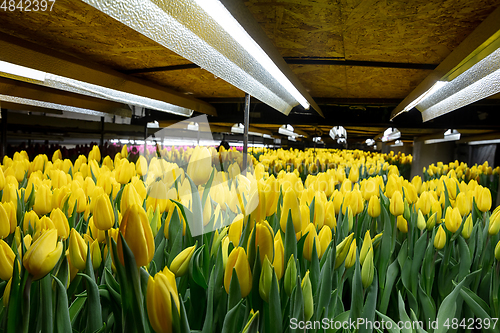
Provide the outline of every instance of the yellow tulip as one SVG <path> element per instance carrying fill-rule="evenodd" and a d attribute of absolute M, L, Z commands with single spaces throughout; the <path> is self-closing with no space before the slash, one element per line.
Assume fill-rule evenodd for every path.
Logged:
<path fill-rule="evenodd" d="M 320 244 L 320 250 L 321 250 L 318 254 L 319 259 L 321 259 L 323 255 L 326 251 L 329 245 L 332 240 L 332 232 L 331 228 L 325 225 L 321 228 L 321 229 L 318 235 L 319 240 Z"/>
<path fill-rule="evenodd" d="M 310 320 L 314 313 L 314 304 L 313 299 L 312 286 L 309 275 L 309 269 L 302 280 L 301 285 L 304 301 L 304 313 L 305 319 L 306 321 Z"/>
<path fill-rule="evenodd" d="M 147 304 L 147 311 L 149 320 L 155 332 L 160 333 L 168 333 L 172 332 L 172 313 L 176 310 L 180 315 L 180 305 L 175 277 L 175 276 L 166 266 L 163 271 L 158 272 L 154 277 L 150 276 L 148 281 L 146 302 Z M 172 304 L 172 299 L 174 300 L 174 304 Z"/>
<path fill-rule="evenodd" d="M 376 218 L 380 215 L 381 211 L 380 202 L 379 198 L 376 196 L 371 196 L 368 206 L 368 213 L 372 218 Z"/>
<path fill-rule="evenodd" d="M 155 208 L 158 204 L 161 214 L 165 211 L 170 208 L 169 202 L 173 199 L 177 199 L 177 193 L 175 187 L 168 190 L 166 185 L 161 181 L 155 181 L 150 185 L 149 190 L 149 194 L 146 200 L 146 206 L 147 208 L 151 207 Z"/>
<path fill-rule="evenodd" d="M 120 210 L 122 214 L 131 206 L 135 204 L 142 206 L 142 202 L 135 188 L 132 184 L 127 184 L 124 188 L 122 194 L 120 205 Z"/>
<path fill-rule="evenodd" d="M 434 247 L 438 250 L 442 249 L 445 246 L 446 242 L 446 234 L 444 230 L 441 225 L 438 227 L 438 231 L 436 233 L 434 241 Z"/>
<path fill-rule="evenodd" d="M 0 203 L 0 239 L 6 238 L 9 235 L 14 232 L 17 225 L 16 208 L 12 202 L 6 202 L 4 203 Z"/>
<path fill-rule="evenodd" d="M 403 233 L 407 233 L 408 231 L 408 224 L 407 220 L 402 216 L 404 215 L 400 215 L 398 216 L 397 217 L 397 227 L 399 231 Z"/>
<path fill-rule="evenodd" d="M 25 234 L 28 233 L 29 227 L 30 225 L 32 229 L 35 230 L 36 225 L 39 221 L 38 215 L 37 215 L 35 211 L 31 210 L 27 212 L 26 212 L 24 216 L 23 223 L 23 231 Z"/>
<path fill-rule="evenodd" d="M 192 180 L 197 186 L 206 183 L 210 177 L 212 170 L 212 157 L 207 147 L 196 146 L 193 151 L 191 156 L 189 162 L 187 169 L 187 173 Z"/>
<path fill-rule="evenodd" d="M 397 216 L 402 215 L 404 212 L 404 204 L 402 196 L 400 191 L 396 190 L 393 194 L 390 200 L 390 211 L 392 215 Z"/>
<path fill-rule="evenodd" d="M 173 260 L 170 265 L 170 270 L 174 273 L 176 277 L 180 277 L 186 274 L 187 271 L 189 267 L 189 263 L 193 255 L 196 248 L 196 244 L 192 246 L 187 248 L 180 252 Z"/>
<path fill-rule="evenodd" d="M 362 266 L 364 262 L 367 254 L 370 248 L 371 250 L 372 246 L 372 241 L 369 230 L 365 232 L 365 234 L 362 247 L 360 251 L 360 263 Z"/>
<path fill-rule="evenodd" d="M 126 210 L 120 225 L 120 231 L 128 246 L 134 255 L 137 266 L 147 266 L 153 258 L 155 249 L 154 239 L 151 228 L 148 221 L 146 213 L 142 207 L 136 204 L 133 204 Z M 122 264 L 124 264 L 123 253 L 123 245 L 120 237 L 117 244 L 119 258 Z"/>
<path fill-rule="evenodd" d="M 464 226 L 462 230 L 462 235 L 464 238 L 465 239 L 469 239 L 470 236 L 473 228 L 472 215 L 473 214 L 469 214 L 464 224 Z"/>
<path fill-rule="evenodd" d="M 295 287 L 297 279 L 297 270 L 294 255 L 292 254 L 289 259 L 285 273 L 284 282 L 284 289 L 288 296 L 290 296 L 294 287 Z"/>
<path fill-rule="evenodd" d="M 136 171 L 138 175 L 143 176 L 147 174 L 148 166 L 148 165 L 147 161 L 145 157 L 141 155 L 138 159 L 136 165 Z"/>
<path fill-rule="evenodd" d="M 492 203 L 491 193 L 488 187 L 479 187 L 477 191 L 476 203 L 478 208 L 481 212 L 485 212 L 490 210 Z"/>
<path fill-rule="evenodd" d="M 233 269 L 236 273 L 242 297 L 246 297 L 250 293 L 252 285 L 252 275 L 246 253 L 244 249 L 240 247 L 235 247 L 229 255 L 226 266 L 224 276 L 224 286 L 227 293 L 229 293 L 229 289 L 232 277 Z"/>
<path fill-rule="evenodd" d="M 341 243 L 336 246 L 336 256 L 335 269 L 337 269 L 344 261 L 349 251 L 351 242 L 354 236 L 352 232 L 349 236 L 344 239 Z"/>
<path fill-rule="evenodd" d="M 261 297 L 265 302 L 269 302 L 269 296 L 271 288 L 272 282 L 272 267 L 268 258 L 266 256 L 265 258 L 262 267 L 261 273 L 259 281 L 259 293 Z"/>
<path fill-rule="evenodd" d="M 100 162 L 101 158 L 101 155 L 99 147 L 96 145 L 94 145 L 89 153 L 88 160 L 95 160 L 98 162 Z"/>
<path fill-rule="evenodd" d="M 445 221 L 446 229 L 453 233 L 455 233 L 459 228 L 461 224 L 462 220 L 462 216 L 461 216 L 458 208 L 454 208 L 448 207 L 446 211 L 445 217 Z"/>
<path fill-rule="evenodd" d="M 1 167 L 0 168 L 0 190 L 3 190 L 5 186 L 6 182 L 6 180 L 4 174 L 4 173 Z"/>
<path fill-rule="evenodd" d="M 495 247 L 494 254 L 497 261 L 500 261 L 500 240 L 496 245 Z"/>
<path fill-rule="evenodd" d="M 344 197 L 343 193 L 336 190 L 335 190 L 332 195 L 333 199 L 333 202 L 335 210 L 335 214 L 339 214 L 340 210 L 341 207 L 344 201 Z"/>
<path fill-rule="evenodd" d="M 33 210 L 40 216 L 47 214 L 51 211 L 52 207 L 52 193 L 50 189 L 47 185 L 43 184 L 41 184 L 35 194 L 35 201 L 33 206 Z"/>
<path fill-rule="evenodd" d="M 286 190 L 283 199 L 283 206 L 281 212 L 280 225 L 283 232 L 285 233 L 288 219 L 289 211 L 291 211 L 292 222 L 293 222 L 295 233 L 301 232 L 301 215 L 300 211 L 299 204 L 295 191 L 291 187 Z"/>
<path fill-rule="evenodd" d="M 345 259 L 345 268 L 349 268 L 353 266 L 355 264 L 356 260 L 356 250 L 357 248 L 356 243 L 356 239 L 355 239 L 351 242 L 349 251 Z"/>
<path fill-rule="evenodd" d="M 416 204 L 417 209 L 420 209 L 424 215 L 430 214 L 429 213 L 431 209 L 431 205 L 432 203 L 430 199 L 429 194 L 427 191 L 423 191 L 425 192 L 422 192 Z"/>
<path fill-rule="evenodd" d="M 14 265 L 14 261 L 16 257 L 14 253 L 8 244 L 4 241 L 0 239 L 0 279 L 7 281 L 12 277 L 13 269 Z"/>
<path fill-rule="evenodd" d="M 99 242 L 96 238 L 96 240 L 94 240 L 90 246 L 91 258 L 93 267 L 96 271 L 100 266 L 102 261 L 102 259 Z"/>
<path fill-rule="evenodd" d="M 12 277 L 8 282 L 4 290 L 3 299 L 3 306 L 7 308 L 8 306 L 10 295 L 12 281 Z M 0 170 L 1 172 L 1 167 Z"/>
<path fill-rule="evenodd" d="M 72 191 L 68 201 L 69 209 L 69 214 L 73 214 L 72 213 L 76 206 L 76 211 L 77 213 L 81 213 L 85 211 L 87 204 L 87 197 L 83 189 L 79 187 L 78 187 L 73 191 Z"/>
<path fill-rule="evenodd" d="M 491 216 L 490 215 L 488 231 L 489 235 L 493 236 L 497 234 L 499 234 L 498 233 L 500 229 L 500 210 L 496 209 L 495 210 Z"/>
<path fill-rule="evenodd" d="M 57 230 L 53 229 L 44 232 L 31 246 L 23 258 L 23 265 L 26 269 L 33 277 L 34 280 L 38 280 L 48 274 L 59 260 L 61 256 L 63 247 L 61 242 L 57 242 Z"/>
<path fill-rule="evenodd" d="M 273 175 L 266 180 L 265 192 L 266 212 L 266 216 L 270 216 L 276 212 L 276 209 L 279 198 L 279 185 L 277 181 L 274 176 L 275 175 Z"/>
<path fill-rule="evenodd" d="M 249 241 L 247 247 L 247 253 L 249 253 L 251 244 L 250 239 L 251 241 L 253 234 L 254 229 L 255 231 L 255 250 L 256 252 L 258 247 L 259 253 L 261 264 L 264 262 L 266 255 L 271 262 L 274 258 L 274 242 L 273 231 L 267 221 L 263 221 L 261 222 L 257 222 L 249 237 Z"/>
<path fill-rule="evenodd" d="M 281 279 L 284 273 L 284 246 L 282 241 L 280 232 L 277 232 L 274 238 L 274 259 L 272 263 L 273 267 L 274 267 L 278 282 Z"/>
<path fill-rule="evenodd" d="M 169 209 L 167 216 L 165 220 L 164 232 L 165 238 L 169 239 L 169 229 L 170 223 L 175 209 L 179 217 L 179 219 L 183 224 L 183 236 L 185 235 L 186 227 L 186 223 L 182 214 L 179 208 L 176 204 L 172 204 Z"/>
<path fill-rule="evenodd" d="M 361 190 L 364 200 L 368 201 L 374 196 L 379 196 L 379 186 L 375 178 L 370 178 L 368 179 L 363 181 L 361 185 Z"/>
<path fill-rule="evenodd" d="M 422 231 L 426 228 L 427 225 L 424 217 L 421 210 L 418 210 L 417 224 L 417 228 Z"/>
<path fill-rule="evenodd" d="M 464 192 L 461 192 L 457 195 L 456 200 L 456 206 L 459 210 L 461 216 L 465 216 L 469 214 L 471 212 L 472 206 L 471 207 L 471 202 L 467 196 Z"/>
<path fill-rule="evenodd" d="M 68 238 L 70 232 L 69 228 L 69 224 L 67 218 L 63 212 L 58 208 L 57 208 L 51 211 L 50 218 L 58 232 L 58 237 L 59 237 L 64 240 Z"/>
<path fill-rule="evenodd" d="M 329 227 L 331 229 L 336 230 L 337 223 L 335 214 L 335 210 L 334 203 L 331 201 L 327 201 L 325 208 L 326 209 L 325 218 L 325 225 Z"/>
<path fill-rule="evenodd" d="M 69 248 L 69 253 L 71 260 L 72 265 L 80 271 L 84 271 L 86 267 L 87 251 L 87 244 L 80 234 L 76 230 L 72 228 L 70 233 Z"/>
<path fill-rule="evenodd" d="M 321 244 L 315 228 L 314 224 L 310 223 L 302 233 L 307 234 L 304 244 L 303 251 L 303 256 L 306 260 L 311 261 L 312 259 L 313 246 L 315 246 L 317 254 L 319 255 L 320 254 L 322 250 L 321 248 Z"/>
<path fill-rule="evenodd" d="M 113 227 L 115 223 L 115 219 L 114 212 L 111 202 L 107 194 L 102 194 L 97 197 L 93 211 L 93 219 L 95 227 L 100 230 L 108 230 Z"/>
<path fill-rule="evenodd" d="M 115 178 L 117 182 L 123 185 L 123 184 L 127 184 L 131 179 L 135 170 L 135 167 L 125 158 L 121 160 L 117 163 L 115 163 Z"/>
<path fill-rule="evenodd" d="M 373 251 L 373 247 L 370 247 L 362 265 L 361 273 L 361 277 L 363 286 L 365 289 L 369 287 L 372 284 L 374 276 L 374 272 Z"/>
<path fill-rule="evenodd" d="M 94 221 L 94 216 L 93 216 L 88 220 L 88 224 L 87 233 L 92 239 L 95 239 L 99 241 L 97 242 L 104 243 L 105 241 L 105 231 L 97 229 L 95 226 Z"/>

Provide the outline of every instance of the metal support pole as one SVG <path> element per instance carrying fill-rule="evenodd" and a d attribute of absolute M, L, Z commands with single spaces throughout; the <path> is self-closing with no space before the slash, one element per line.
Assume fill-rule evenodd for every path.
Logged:
<path fill-rule="evenodd" d="M 7 109 L 2 108 L 1 111 L 2 122 L 1 129 L 1 157 L 3 158 L 7 153 L 7 124 L 8 120 Z"/>
<path fill-rule="evenodd" d="M 147 141 L 148 131 L 147 122 L 146 122 L 144 130 L 144 147 L 143 156 L 146 157 L 147 157 Z"/>
<path fill-rule="evenodd" d="M 248 94 L 246 94 L 245 97 L 244 119 L 244 125 L 243 156 L 243 161 L 244 175 L 246 175 L 247 162 L 248 144 L 248 138 L 249 120 L 250 104 L 250 100 L 251 96 Z"/>
<path fill-rule="evenodd" d="M 100 147 L 103 147 L 104 145 L 104 122 L 105 118 L 103 117 L 101 117 L 101 132 L 100 143 Z"/>

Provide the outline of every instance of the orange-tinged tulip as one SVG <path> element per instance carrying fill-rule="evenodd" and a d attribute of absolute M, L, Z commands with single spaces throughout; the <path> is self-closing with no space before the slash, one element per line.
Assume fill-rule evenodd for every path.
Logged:
<path fill-rule="evenodd" d="M 100 230 L 108 230 L 113 227 L 115 223 L 115 219 L 114 212 L 111 202 L 107 194 L 102 194 L 97 197 L 95 205 L 93 212 L 93 219 L 95 227 Z"/>
<path fill-rule="evenodd" d="M 125 212 L 120 225 L 120 231 L 128 246 L 134 255 L 137 266 L 147 266 L 153 258 L 155 249 L 154 239 L 152 232 L 146 213 L 142 207 L 136 204 L 132 204 Z M 117 244 L 120 261 L 124 264 L 123 255 L 123 245 L 120 237 Z"/>
<path fill-rule="evenodd" d="M 236 273 L 242 297 L 246 297 L 250 293 L 252 286 L 252 275 L 250 267 L 247 256 L 244 249 L 240 247 L 235 247 L 229 255 L 226 266 L 224 276 L 224 286 L 227 293 L 229 293 L 229 289 L 232 277 L 233 269 Z"/>
<path fill-rule="evenodd" d="M 42 278 L 50 272 L 61 257 L 63 247 L 61 242 L 57 242 L 57 230 L 52 229 L 44 232 L 31 246 L 23 258 L 23 265 L 30 274 L 33 275 L 33 279 L 36 280 Z"/>
<path fill-rule="evenodd" d="M 174 275 L 166 266 L 163 271 L 158 272 L 154 277 L 150 276 L 148 281 L 147 290 L 147 297 L 146 297 L 148 317 L 151 325 L 156 333 L 170 333 L 173 331 L 172 324 L 172 314 L 174 307 L 180 315 L 180 306 L 176 283 Z M 172 304 L 172 299 L 174 300 L 174 304 Z"/>

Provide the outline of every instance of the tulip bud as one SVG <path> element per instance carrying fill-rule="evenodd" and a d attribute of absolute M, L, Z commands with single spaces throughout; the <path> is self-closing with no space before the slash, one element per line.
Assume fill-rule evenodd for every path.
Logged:
<path fill-rule="evenodd" d="M 405 198 L 404 203 L 404 211 L 403 216 L 406 220 L 410 219 L 410 210 L 408 201 Z"/>
<path fill-rule="evenodd" d="M 321 252 L 321 244 L 317 234 L 316 231 L 314 224 L 310 223 L 306 228 L 304 231 L 304 234 L 307 234 L 304 244 L 303 251 L 303 256 L 306 260 L 311 261 L 312 259 L 313 246 L 315 246 L 318 257 Z"/>
<path fill-rule="evenodd" d="M 436 233 L 434 241 L 434 247 L 438 250 L 442 249 L 445 246 L 446 242 L 446 234 L 444 230 L 441 225 L 438 227 L 438 231 Z"/>
<path fill-rule="evenodd" d="M 496 260 L 500 261 L 500 241 L 496 244 L 495 248 L 494 253 Z"/>
<path fill-rule="evenodd" d="M 107 194 L 102 194 L 97 197 L 94 208 L 93 213 L 93 220 L 96 228 L 103 231 L 108 230 L 113 227 L 115 223 L 115 219 L 114 212 L 111 202 Z"/>
<path fill-rule="evenodd" d="M 427 191 L 423 191 L 425 192 L 422 192 L 416 204 L 417 209 L 420 209 L 424 215 L 426 215 L 430 212 L 432 203 L 430 199 L 429 194 Z"/>
<path fill-rule="evenodd" d="M 170 224 L 174 211 L 176 211 L 179 217 L 179 219 L 183 225 L 183 236 L 185 235 L 186 227 L 186 223 L 182 214 L 179 208 L 176 204 L 174 204 L 169 207 L 169 210 L 167 216 L 165 220 L 164 232 L 165 238 L 169 239 L 169 230 Z"/>
<path fill-rule="evenodd" d="M 312 286 L 309 275 L 309 269 L 302 280 L 301 286 L 304 300 L 304 311 L 305 319 L 306 321 L 310 320 L 314 313 L 314 304 L 312 290 Z"/>
<path fill-rule="evenodd" d="M 26 212 L 24 216 L 23 223 L 23 231 L 25 234 L 28 233 L 29 229 L 30 225 L 33 231 L 34 229 L 35 231 L 35 227 L 39 220 L 38 216 L 35 211 L 31 210 L 27 212 Z"/>
<path fill-rule="evenodd" d="M 351 208 L 349 207 L 347 208 L 348 224 L 348 231 L 351 232 L 354 225 L 353 213 Z"/>
<path fill-rule="evenodd" d="M 0 239 L 0 279 L 6 281 L 11 279 L 13 271 L 14 261 L 16 257 L 14 253 L 8 244 L 4 241 Z"/>
<path fill-rule="evenodd" d="M 372 246 L 372 241 L 369 230 L 367 230 L 364 238 L 362 247 L 360 251 L 360 263 L 362 266 L 364 262 L 367 254 L 370 248 L 371 250 Z"/>
<path fill-rule="evenodd" d="M 456 200 L 456 206 L 459 210 L 461 216 L 465 216 L 469 214 L 471 210 L 471 203 L 467 196 L 464 192 L 461 192 L 457 195 Z"/>
<path fill-rule="evenodd" d="M 489 235 L 493 236 L 497 234 L 499 234 L 498 233 L 500 229 L 500 210 L 496 209 L 495 210 L 489 219 L 489 224 L 488 231 Z"/>
<path fill-rule="evenodd" d="M 9 214 L 7 211 L 8 209 L 10 213 L 10 208 L 5 209 L 4 204 L 0 204 L 0 239 L 3 239 L 10 235 L 10 221 Z"/>
<path fill-rule="evenodd" d="M 4 290 L 3 299 L 3 306 L 7 308 L 8 306 L 10 295 L 12 281 L 12 277 L 8 282 Z M 1 169 L 0 167 L 0 171 L 1 173 Z"/>
<path fill-rule="evenodd" d="M 371 197 L 369 200 L 368 209 L 368 213 L 372 218 L 376 218 L 380 215 L 381 211 L 380 202 L 379 198 L 376 196 L 371 196 Z"/>
<path fill-rule="evenodd" d="M 266 180 L 265 194 L 266 210 L 266 216 L 270 216 L 276 212 L 276 210 L 279 198 L 279 185 L 277 181 L 274 176 L 275 175 L 273 175 Z"/>
<path fill-rule="evenodd" d="M 249 264 L 247 256 L 244 249 L 240 247 L 235 247 L 229 255 L 226 266 L 224 276 L 224 286 L 227 293 L 229 293 L 229 290 L 233 272 L 233 270 L 236 272 L 237 278 L 240 288 L 241 293 L 241 297 L 246 297 L 250 293 L 252 285 L 252 275 Z"/>
<path fill-rule="evenodd" d="M 272 264 L 275 270 L 278 282 L 281 279 L 284 273 L 284 246 L 282 241 L 280 232 L 277 232 L 274 238 L 274 259 Z"/>
<path fill-rule="evenodd" d="M 154 239 L 152 232 L 146 213 L 142 207 L 136 204 L 134 204 L 126 209 L 119 229 L 128 246 L 134 255 L 137 266 L 145 266 L 149 264 L 153 258 L 155 249 Z M 122 264 L 124 265 L 122 237 L 118 238 L 117 246 L 119 258 Z"/>
<path fill-rule="evenodd" d="M 290 186 L 286 191 L 283 197 L 283 206 L 281 212 L 280 224 L 282 232 L 286 232 L 286 228 L 288 219 L 289 211 L 291 211 L 292 222 L 293 222 L 295 233 L 301 232 L 301 216 L 298 199 L 297 198 L 296 193 Z"/>
<path fill-rule="evenodd" d="M 60 208 L 53 209 L 50 215 L 50 218 L 58 232 L 58 237 L 64 240 L 68 238 L 70 232 L 69 228 L 69 224 L 67 218 Z"/>
<path fill-rule="evenodd" d="M 355 239 L 351 242 L 349 251 L 345 259 L 345 268 L 347 269 L 351 267 L 355 264 L 356 260 L 356 250 L 357 248 L 356 243 L 356 239 Z"/>
<path fill-rule="evenodd" d="M 142 202 L 135 188 L 132 184 L 127 184 L 124 188 L 122 194 L 120 205 L 120 210 L 123 214 L 127 209 L 129 207 L 135 204 L 142 206 Z"/>
<path fill-rule="evenodd" d="M 297 276 L 297 270 L 294 255 L 292 254 L 289 259 L 285 273 L 284 282 L 284 289 L 288 296 L 290 296 L 292 292 L 294 287 L 296 286 Z"/>
<path fill-rule="evenodd" d="M 408 231 L 408 224 L 407 220 L 402 216 L 404 215 L 400 215 L 398 216 L 397 217 L 397 227 L 399 231 L 403 233 L 407 233 Z"/>
<path fill-rule="evenodd" d="M 272 267 L 267 257 L 267 255 L 264 260 L 261 272 L 259 283 L 259 293 L 261 297 L 265 302 L 269 302 L 269 296 L 271 288 L 272 280 L 272 276 L 273 272 Z"/>
<path fill-rule="evenodd" d="M 26 253 L 23 258 L 23 265 L 30 274 L 33 275 L 33 279 L 36 280 L 41 279 L 51 271 L 59 260 L 61 256 L 63 247 L 61 242 L 57 242 L 57 230 L 53 229 L 46 231 L 34 242 Z"/>
<path fill-rule="evenodd" d="M 402 196 L 400 191 L 396 190 L 393 194 L 390 200 L 390 211 L 392 215 L 397 216 L 402 215 L 404 212 L 404 204 Z"/>
<path fill-rule="evenodd" d="M 238 246 L 242 232 L 243 228 L 243 222 L 244 218 L 243 214 L 238 214 L 233 220 L 231 224 L 229 225 L 228 236 L 230 242 L 232 242 L 235 247 Z"/>
<path fill-rule="evenodd" d="M 354 235 L 352 232 L 349 236 L 344 239 L 341 243 L 336 246 L 336 254 L 335 269 L 337 269 L 344 261 L 347 255 L 350 248 L 350 245 Z"/>
<path fill-rule="evenodd" d="M 72 228 L 70 234 L 69 249 L 69 253 L 71 260 L 73 266 L 79 270 L 84 271 L 86 267 L 87 251 L 87 245 L 85 241 L 82 237 L 76 230 Z"/>
<path fill-rule="evenodd" d="M 325 225 L 329 227 L 331 229 L 336 230 L 337 223 L 335 213 L 335 209 L 334 204 L 332 201 L 328 201 L 326 204 L 326 206 Z"/>
<path fill-rule="evenodd" d="M 462 220 L 462 218 L 458 209 L 459 208 L 454 208 L 448 207 L 446 211 L 445 218 L 445 223 L 446 229 L 453 233 L 455 233 L 459 228 L 461 224 Z"/>
<path fill-rule="evenodd" d="M 138 159 L 136 165 L 136 171 L 138 175 L 143 176 L 147 174 L 148 166 L 148 165 L 147 161 L 145 157 L 141 155 Z"/>
<path fill-rule="evenodd" d="M 469 214 L 464 224 L 464 226 L 462 230 L 462 235 L 465 239 L 469 239 L 470 236 L 473 228 L 472 215 L 473 214 Z"/>
<path fill-rule="evenodd" d="M 365 289 L 369 287 L 372 284 L 374 276 L 374 272 L 373 251 L 373 247 L 371 247 L 366 255 L 364 262 L 362 265 L 361 273 L 361 277 L 363 286 Z"/>
<path fill-rule="evenodd" d="M 174 310 L 178 312 L 177 316 L 180 316 L 180 305 L 175 276 L 166 266 L 163 271 L 158 272 L 154 277 L 150 276 L 148 282 L 146 300 L 148 317 L 152 327 L 155 332 L 172 332 L 173 328 L 172 325 L 173 319 L 172 314 Z M 174 304 L 172 304 L 172 299 L 174 300 Z"/>
<path fill-rule="evenodd" d="M 189 267 L 189 263 L 193 255 L 196 248 L 196 244 L 192 246 L 187 248 L 180 252 L 173 260 L 170 265 L 170 270 L 174 273 L 176 277 L 180 277 L 186 274 L 187 271 Z"/>
<path fill-rule="evenodd" d="M 421 210 L 418 210 L 417 224 L 417 228 L 422 231 L 426 228 L 426 222 Z"/>
<path fill-rule="evenodd" d="M 434 227 L 436 225 L 437 213 L 435 213 L 431 215 L 427 221 L 426 226 L 428 231 L 431 231 Z"/>
<path fill-rule="evenodd" d="M 481 212 L 485 212 L 490 210 L 492 203 L 491 193 L 488 187 L 479 187 L 477 191 L 476 203 L 478 208 Z"/>
<path fill-rule="evenodd" d="M 323 258 L 322 257 L 329 245 L 332 240 L 332 230 L 326 225 L 324 225 L 321 229 L 318 235 L 319 241 L 319 245 L 320 251 L 318 254 L 319 259 Z"/>
<path fill-rule="evenodd" d="M 94 269 L 96 270 L 100 267 L 102 260 L 102 258 L 99 244 L 98 240 L 94 240 L 91 245 L 90 248 L 92 264 Z"/>

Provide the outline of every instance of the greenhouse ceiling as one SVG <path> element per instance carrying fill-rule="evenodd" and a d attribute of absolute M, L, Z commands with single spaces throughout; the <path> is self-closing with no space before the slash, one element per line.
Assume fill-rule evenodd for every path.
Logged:
<path fill-rule="evenodd" d="M 405 140 L 411 140 L 417 136 L 432 136 L 448 128 L 455 128 L 471 135 L 487 134 L 500 130 L 500 123 L 492 121 L 499 103 L 496 95 L 425 123 L 417 109 L 404 113 L 390 121 L 392 111 L 424 81 L 500 4 L 498 0 L 375 1 L 371 0 L 284 0 L 274 1 L 252 0 L 234 3 L 228 7 L 241 5 L 247 13 L 241 25 L 254 28 L 252 34 L 290 80 L 314 107 L 307 110 L 299 105 L 292 109 L 288 117 L 256 99 L 252 100 L 250 119 L 252 125 L 275 133 L 281 124 L 290 123 L 309 137 L 326 135 L 332 126 L 344 125 L 352 139 L 373 138 L 390 126 L 399 127 Z M 170 50 L 157 40 L 148 37 L 91 5 L 100 1 L 57 0 L 51 11 L 32 12 L 0 10 L 0 60 L 14 63 L 57 75 L 135 94 L 209 115 L 209 121 L 223 130 L 243 120 L 242 110 L 244 91 L 197 64 Z M 28 99 L 36 98 L 50 103 L 71 103 L 72 107 L 119 115 L 130 113 L 126 100 L 103 100 L 95 96 L 83 96 L 49 87 L 35 86 L 8 78 L 0 78 L 0 94 L 17 93 Z M 148 119 L 170 122 L 178 118 L 167 113 L 152 111 Z M 2 107 L 38 112 L 44 108 L 2 102 Z"/>

